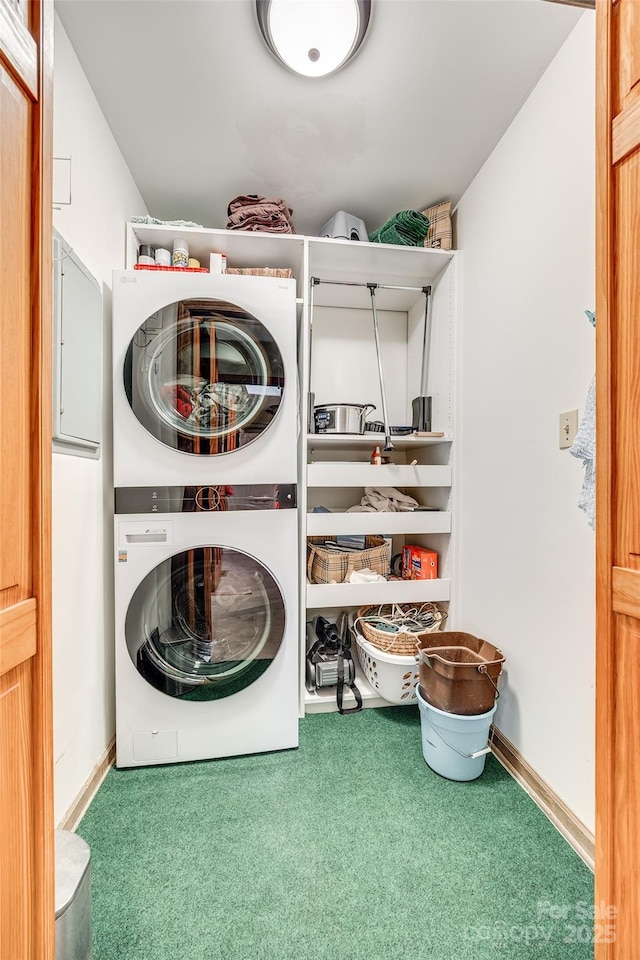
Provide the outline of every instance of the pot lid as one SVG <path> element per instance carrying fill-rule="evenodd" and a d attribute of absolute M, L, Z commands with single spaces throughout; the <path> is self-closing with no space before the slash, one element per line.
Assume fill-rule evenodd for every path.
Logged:
<path fill-rule="evenodd" d="M 375 405 L 370 403 L 365 404 L 347 403 L 326 403 L 313 406 L 315 410 L 325 409 L 331 407 L 348 407 L 362 410 L 367 408 L 372 409 L 376 409 Z"/>

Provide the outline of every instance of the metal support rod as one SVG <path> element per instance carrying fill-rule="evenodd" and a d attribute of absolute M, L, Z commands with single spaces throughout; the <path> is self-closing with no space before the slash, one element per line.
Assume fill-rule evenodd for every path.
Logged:
<path fill-rule="evenodd" d="M 315 395 L 311 390 L 312 354 L 313 323 L 314 303 L 314 293 L 315 287 L 319 282 L 317 278 L 311 278 L 310 302 L 309 323 L 309 342 L 308 349 L 309 353 L 308 362 L 308 388 L 307 401 L 308 405 L 307 418 L 307 433 L 315 433 L 315 424 L 314 413 Z"/>
<path fill-rule="evenodd" d="M 326 280 L 312 276 L 311 280 L 312 286 L 318 284 L 341 285 L 345 286 L 391 290 L 412 291 L 421 292 L 425 292 L 425 287 L 420 286 L 392 285 L 388 284 L 372 283 L 349 281 Z"/>
<path fill-rule="evenodd" d="M 421 396 L 427 396 L 427 382 L 430 357 L 431 335 L 431 286 L 422 288 L 425 295 L 425 313 L 423 334 L 421 379 L 420 392 Z"/>
<path fill-rule="evenodd" d="M 385 432 L 385 444 L 384 451 L 389 452 L 393 451 L 394 447 L 391 439 L 386 399 L 380 341 L 375 296 L 376 284 L 368 284 L 369 292 L 370 290 L 375 341 L 377 356 L 380 386 L 383 416 Z"/>

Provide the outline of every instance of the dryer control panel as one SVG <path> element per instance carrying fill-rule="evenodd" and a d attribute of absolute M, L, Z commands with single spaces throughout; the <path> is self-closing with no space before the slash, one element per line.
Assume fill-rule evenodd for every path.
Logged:
<path fill-rule="evenodd" d="M 296 484 L 265 484 L 235 485 L 182 486 L 133 487 L 115 488 L 115 511 L 116 515 L 137 514 L 245 511 L 256 511 L 296 508 Z"/>

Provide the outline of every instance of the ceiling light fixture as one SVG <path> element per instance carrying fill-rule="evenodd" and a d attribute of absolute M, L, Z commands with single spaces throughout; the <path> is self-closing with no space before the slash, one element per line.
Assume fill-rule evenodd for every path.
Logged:
<path fill-rule="evenodd" d="M 271 52 L 287 68 L 303 76 L 314 77 L 326 76 L 341 69 L 355 56 L 364 41 L 370 19 L 371 9 L 371 0 L 256 0 L 256 9 L 259 28 Z"/>

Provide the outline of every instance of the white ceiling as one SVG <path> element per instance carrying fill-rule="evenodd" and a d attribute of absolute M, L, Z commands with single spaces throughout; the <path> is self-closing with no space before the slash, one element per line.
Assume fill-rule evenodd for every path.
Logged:
<path fill-rule="evenodd" d="M 259 35 L 252 0 L 58 0 L 56 8 L 151 214 L 162 219 L 191 219 L 208 226 L 225 226 L 227 204 L 236 194 L 253 193 L 285 198 L 293 209 L 297 232 L 313 235 L 340 208 L 363 218 L 370 232 L 399 209 L 418 209 L 445 198 L 458 200 L 581 15 L 594 14 L 540 0 L 373 0 L 372 23 L 363 49 L 351 64 L 333 77 L 311 80 L 291 74 L 274 60 Z"/>

